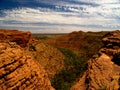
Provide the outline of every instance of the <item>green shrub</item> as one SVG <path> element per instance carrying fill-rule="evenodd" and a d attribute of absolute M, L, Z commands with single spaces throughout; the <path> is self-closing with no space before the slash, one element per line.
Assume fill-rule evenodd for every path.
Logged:
<path fill-rule="evenodd" d="M 41 40 L 45 40 L 49 38 L 48 36 L 40 35 L 41 36 L 36 36 L 36 39 Z"/>
<path fill-rule="evenodd" d="M 75 82 L 76 78 L 78 78 L 80 75 L 81 74 L 85 71 L 86 67 L 85 69 L 86 65 L 86 60 L 83 59 L 85 58 L 82 58 L 74 53 L 74 52 L 68 49 L 62 48 L 58 49 L 65 55 L 65 61 L 64 59 L 65 65 L 65 69 L 57 73 L 53 79 L 51 80 L 53 87 L 57 90 L 70 90 L 70 88 L 73 84 Z"/>
<path fill-rule="evenodd" d="M 36 51 L 36 50 L 35 46 L 31 45 L 30 46 L 29 50 L 32 51 Z"/>

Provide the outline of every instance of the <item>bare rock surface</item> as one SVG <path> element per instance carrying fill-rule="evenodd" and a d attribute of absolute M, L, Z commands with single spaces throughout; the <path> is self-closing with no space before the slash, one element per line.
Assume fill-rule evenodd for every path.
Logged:
<path fill-rule="evenodd" d="M 0 90 L 55 90 L 52 87 L 47 75 L 45 71 L 42 67 L 43 66 L 37 65 L 37 64 L 33 59 L 32 57 L 26 54 L 22 48 L 15 43 L 11 42 L 7 42 L 9 43 L 0 43 Z"/>
<path fill-rule="evenodd" d="M 34 56 L 35 60 L 41 65 L 43 66 L 48 74 L 49 78 L 52 79 L 56 73 L 63 69 L 64 67 L 64 55 L 57 49 L 47 44 L 40 42 L 38 44 L 34 45 L 35 49 L 35 51 L 31 51 L 30 53 Z"/>
<path fill-rule="evenodd" d="M 15 42 L 23 48 L 28 48 L 29 46 L 29 42 L 31 38 L 31 33 L 30 32 L 26 32 L 15 30 L 10 30 L 0 29 L 0 42 L 10 41 L 11 42 Z"/>
<path fill-rule="evenodd" d="M 105 37 L 103 39 L 104 46 L 100 49 L 98 53 L 98 57 L 95 57 L 91 59 L 88 63 L 88 68 L 86 72 L 81 76 L 79 80 L 71 89 L 72 90 L 120 90 L 120 31 L 117 30 L 117 31 L 110 32 L 109 34 L 105 35 Z"/>
<path fill-rule="evenodd" d="M 26 50 L 26 52 L 31 54 L 31 56 L 33 56 L 35 61 L 44 67 L 46 71 L 47 72 L 50 79 L 54 77 L 54 75 L 62 69 L 63 69 L 64 65 L 64 57 L 62 53 L 60 51 L 53 47 L 49 45 L 47 45 L 36 39 L 32 36 L 30 32 L 25 32 L 17 30 L 12 30 L 0 29 L 0 42 L 16 42 L 18 45 Z"/>

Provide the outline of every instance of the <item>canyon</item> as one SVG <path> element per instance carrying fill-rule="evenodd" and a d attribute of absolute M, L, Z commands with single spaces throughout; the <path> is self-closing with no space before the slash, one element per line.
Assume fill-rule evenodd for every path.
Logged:
<path fill-rule="evenodd" d="M 57 90 L 54 85 L 53 81 L 56 81 L 56 83 L 65 77 L 69 77 L 68 83 L 70 79 L 72 80 L 75 73 L 71 73 L 70 77 L 64 75 L 70 75 L 65 70 L 71 71 L 70 70 L 70 69 L 74 71 L 75 71 L 75 65 L 77 68 L 77 77 L 75 77 L 76 81 L 72 82 L 69 86 L 71 90 L 120 90 L 120 32 L 119 30 L 108 32 L 83 32 L 81 31 L 77 32 L 73 32 L 69 34 L 61 35 L 58 37 L 53 38 L 42 41 L 37 39 L 33 36 L 31 32 L 25 32 L 16 30 L 12 30 L 0 29 L 0 90 L 24 90 L 22 89 L 29 90 Z M 60 82 L 62 86 L 63 87 L 65 83 L 67 87 L 67 83 Z M 66 58 L 67 56 L 67 63 L 70 63 L 66 65 Z M 59 90 L 64 90 L 62 87 L 62 89 L 59 88 Z M 69 90 L 69 88 L 65 89 L 65 90 Z M 80 61 L 79 59 L 78 55 L 79 57 L 80 55 Z M 60 74 L 60 79 L 57 75 L 59 76 Z M 85 66 L 81 66 L 84 65 L 85 62 Z M 82 72 L 79 70 L 83 70 Z M 63 72 L 65 73 L 61 73 L 61 71 Z M 71 61 L 68 60 L 69 58 Z M 65 66 L 68 65 L 69 67 Z M 79 68 L 77 66 L 78 64 Z M 54 78 L 57 77 L 57 79 Z"/>

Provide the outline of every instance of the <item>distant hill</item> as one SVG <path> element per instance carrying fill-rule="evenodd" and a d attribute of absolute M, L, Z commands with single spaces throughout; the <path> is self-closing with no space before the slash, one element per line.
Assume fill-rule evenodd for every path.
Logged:
<path fill-rule="evenodd" d="M 102 44 L 101 40 L 103 36 L 107 33 L 109 33 L 104 31 L 102 32 L 86 32 L 80 31 L 78 32 L 73 32 L 69 34 L 67 34 L 57 37 L 45 40 L 45 42 L 55 47 L 60 48 L 66 48 L 72 50 L 78 54 L 79 55 L 87 58 L 88 59 L 94 55 L 103 44 Z"/>

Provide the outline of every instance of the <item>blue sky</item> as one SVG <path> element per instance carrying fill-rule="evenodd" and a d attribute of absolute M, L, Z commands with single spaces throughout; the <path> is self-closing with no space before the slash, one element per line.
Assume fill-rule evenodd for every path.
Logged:
<path fill-rule="evenodd" d="M 81 30 L 86 31 L 100 31 L 113 30 L 120 29 L 120 0 L 0 0 L 0 28 L 17 29 L 26 31 L 30 31 L 34 33 L 68 33 L 73 31 L 77 31 Z"/>

